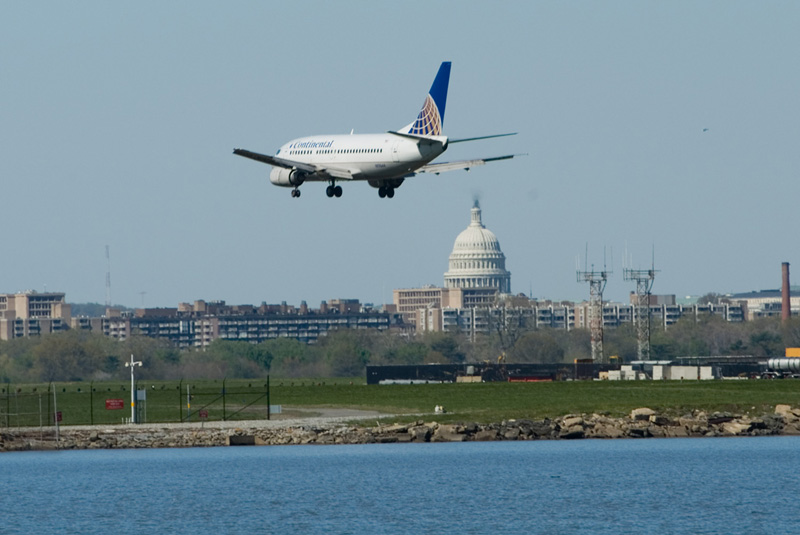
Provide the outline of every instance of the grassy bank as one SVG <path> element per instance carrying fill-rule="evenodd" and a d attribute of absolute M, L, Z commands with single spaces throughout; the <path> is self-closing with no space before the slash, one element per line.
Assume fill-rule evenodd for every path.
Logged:
<path fill-rule="evenodd" d="M 324 407 L 359 408 L 399 414 L 398 420 L 409 421 L 407 414 L 429 414 L 437 404 L 444 406 L 448 414 L 435 416 L 439 422 L 472 421 L 484 423 L 512 419 L 553 417 L 571 413 L 604 413 L 614 416 L 622 416 L 634 408 L 646 406 L 663 413 L 679 416 L 692 410 L 719 411 L 758 414 L 771 412 L 779 402 L 800 407 L 800 380 L 624 382 L 492 383 L 470 384 L 390 385 L 365 385 L 363 379 L 271 379 L 269 397 L 269 404 L 305 408 Z M 223 381 L 191 381 L 183 382 L 141 381 L 137 387 L 147 389 L 147 418 L 148 422 L 177 421 L 186 414 L 186 385 L 190 386 L 192 411 L 205 407 L 209 420 L 230 419 L 257 419 L 266 417 L 265 379 L 229 380 L 224 383 L 226 393 L 224 407 L 221 397 Z M 130 414 L 130 383 L 54 383 L 63 425 L 91 423 L 118 423 Z M 34 421 L 26 425 L 38 425 L 38 408 L 41 399 L 44 415 L 52 408 L 47 384 L 37 385 L 11 385 L 11 397 L 0 397 L 0 426 L 6 425 L 4 414 L 27 413 Z M 117 398 L 125 400 L 124 410 L 106 410 L 104 401 Z"/>
<path fill-rule="evenodd" d="M 646 406 L 658 411 L 679 416 L 692 410 L 723 411 L 759 414 L 772 411 L 779 402 L 800 406 L 800 380 L 752 381 L 622 382 L 495 383 L 463 384 L 359 386 L 332 385 L 273 387 L 273 399 L 287 405 L 302 406 L 343 406 L 399 413 L 430 413 L 436 405 L 443 405 L 449 413 L 435 417 L 440 422 L 468 420 L 486 422 L 525 418 L 536 419 L 574 413 L 606 413 L 612 416 L 623 416 L 635 408 Z"/>

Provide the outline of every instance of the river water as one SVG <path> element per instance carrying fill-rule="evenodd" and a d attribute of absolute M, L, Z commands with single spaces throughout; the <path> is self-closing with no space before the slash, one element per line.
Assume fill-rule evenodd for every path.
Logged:
<path fill-rule="evenodd" d="M 551 441 L 436 444 L 309 446 L 35 452 L 0 453 L 0 533 L 560 533 L 797 533 L 800 529 L 800 437 Z"/>

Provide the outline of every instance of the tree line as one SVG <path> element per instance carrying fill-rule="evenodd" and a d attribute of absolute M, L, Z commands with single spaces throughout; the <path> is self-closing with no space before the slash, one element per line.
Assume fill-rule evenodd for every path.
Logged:
<path fill-rule="evenodd" d="M 548 328 L 531 328 L 521 320 L 517 324 L 491 325 L 489 334 L 471 338 L 459 332 L 443 332 L 406 335 L 368 330 L 334 330 L 313 346 L 285 337 L 255 344 L 218 339 L 203 350 L 193 349 L 179 350 L 166 340 L 137 336 L 121 341 L 90 332 L 74 330 L 37 337 L 0 341 L 0 382 L 80 381 L 125 379 L 129 373 L 123 365 L 132 355 L 143 363 L 136 376 L 149 379 L 254 378 L 270 374 L 280 377 L 356 377 L 364 374 L 366 365 L 403 365 L 494 362 L 503 354 L 508 363 L 562 363 L 591 357 L 589 332 L 585 329 L 559 330 Z M 800 347 L 800 319 L 794 318 L 784 324 L 778 318 L 731 324 L 716 316 L 698 320 L 685 318 L 668 328 L 656 327 L 651 330 L 651 357 L 660 361 L 683 356 L 748 355 L 759 357 L 783 356 L 786 347 Z M 637 359 L 637 342 L 635 325 L 604 329 L 604 349 L 606 356 L 617 355 L 623 363 Z"/>

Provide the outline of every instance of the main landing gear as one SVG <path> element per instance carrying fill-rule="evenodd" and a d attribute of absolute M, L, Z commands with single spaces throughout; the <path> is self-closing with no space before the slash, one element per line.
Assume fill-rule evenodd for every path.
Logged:
<path fill-rule="evenodd" d="M 291 192 L 291 196 L 294 198 L 299 198 L 301 194 L 300 190 L 298 188 L 294 188 Z"/>
<path fill-rule="evenodd" d="M 393 198 L 394 196 L 394 188 L 390 186 L 383 186 L 379 187 L 378 192 L 380 198 L 386 198 L 384 197 Z"/>
<path fill-rule="evenodd" d="M 337 186 L 332 182 L 326 189 L 326 194 L 329 198 L 334 197 L 341 197 L 343 192 L 341 186 Z"/>

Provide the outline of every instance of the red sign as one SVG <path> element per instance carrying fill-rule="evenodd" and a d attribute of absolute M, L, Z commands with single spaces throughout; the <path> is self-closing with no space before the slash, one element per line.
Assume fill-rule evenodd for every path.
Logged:
<path fill-rule="evenodd" d="M 105 399 L 105 405 L 107 410 L 119 410 L 124 408 L 125 403 L 123 399 Z"/>
<path fill-rule="evenodd" d="M 54 414 L 54 418 L 56 422 L 61 422 L 62 420 L 62 413 L 63 412 L 59 411 Z"/>
<path fill-rule="evenodd" d="M 206 410 L 199 410 L 199 418 L 203 419 L 207 419 L 208 417 L 208 411 Z"/>

